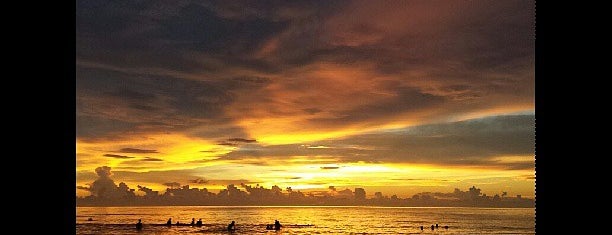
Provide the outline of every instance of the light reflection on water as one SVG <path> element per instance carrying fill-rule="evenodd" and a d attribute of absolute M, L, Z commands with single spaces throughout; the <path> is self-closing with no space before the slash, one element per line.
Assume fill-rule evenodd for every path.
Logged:
<path fill-rule="evenodd" d="M 198 206 L 161 206 L 159 207 L 77 207 L 76 230 L 78 234 L 182 234 L 186 233 L 207 234 L 227 234 L 225 228 L 232 220 L 236 221 L 237 234 L 535 234 L 535 208 L 426 208 L 394 207 L 220 207 Z M 173 222 L 190 223 L 192 218 L 201 219 L 205 225 L 201 227 L 181 226 L 155 226 L 151 224 L 163 224 L 171 217 Z M 285 226 L 280 232 L 266 231 L 266 224 L 272 224 L 276 218 Z M 141 231 L 136 231 L 134 224 L 141 218 L 145 228 Z M 439 228 L 431 230 L 429 226 L 439 223 Z M 449 230 L 443 229 L 445 225 L 449 226 Z M 419 226 L 424 226 L 424 231 L 420 230 Z M 94 221 L 87 221 L 90 217 Z"/>

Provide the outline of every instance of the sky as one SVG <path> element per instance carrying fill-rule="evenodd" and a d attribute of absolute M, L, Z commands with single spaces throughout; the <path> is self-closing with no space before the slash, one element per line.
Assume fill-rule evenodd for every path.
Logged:
<path fill-rule="evenodd" d="M 162 191 L 170 181 L 216 191 L 229 184 L 276 185 L 304 191 L 326 189 L 331 185 L 339 189 L 361 187 L 371 196 L 377 191 L 405 197 L 424 191 L 450 191 L 475 185 L 488 194 L 506 192 L 530 197 L 534 195 L 535 96 L 534 87 L 535 6 L 533 1 L 443 0 L 369 1 L 96 1 L 78 0 L 76 4 L 76 187 L 89 184 L 98 178 L 94 169 L 103 166 L 112 167 L 114 180 L 135 188 L 140 185 Z M 89 195 L 88 191 L 76 189 L 77 196 Z"/>

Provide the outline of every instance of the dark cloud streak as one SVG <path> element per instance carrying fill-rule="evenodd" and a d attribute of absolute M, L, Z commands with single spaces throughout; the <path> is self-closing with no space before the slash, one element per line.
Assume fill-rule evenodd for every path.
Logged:
<path fill-rule="evenodd" d="M 105 154 L 102 156 L 111 158 L 124 159 L 130 159 L 135 157 L 131 157 L 123 155 L 109 154 Z"/>
<path fill-rule="evenodd" d="M 156 162 L 163 161 L 163 160 L 158 158 L 144 157 L 146 158 L 139 160 L 141 161 Z"/>
<path fill-rule="evenodd" d="M 123 148 L 118 152 L 127 153 L 160 153 L 156 150 L 142 149 L 130 148 Z"/>

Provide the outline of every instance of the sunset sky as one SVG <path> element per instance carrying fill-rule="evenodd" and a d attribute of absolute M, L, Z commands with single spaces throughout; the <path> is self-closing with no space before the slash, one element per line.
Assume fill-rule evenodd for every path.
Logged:
<path fill-rule="evenodd" d="M 486 194 L 534 195 L 534 152 L 535 136 L 534 99 L 534 38 L 535 6 L 533 1 L 516 0 L 328 1 L 79 1 L 76 7 L 76 167 L 77 186 L 85 186 L 97 178 L 94 168 L 102 166 L 111 166 L 115 183 L 124 182 L 133 189 L 140 185 L 162 191 L 167 187 L 163 183 L 176 182 L 215 191 L 229 184 L 275 185 L 302 190 L 322 190 L 334 185 L 337 189 L 364 187 L 369 197 L 377 191 L 402 197 L 425 191 L 449 192 L 456 188 L 465 190 L 475 184 Z M 88 191 L 76 189 L 77 195 L 89 195 Z"/>

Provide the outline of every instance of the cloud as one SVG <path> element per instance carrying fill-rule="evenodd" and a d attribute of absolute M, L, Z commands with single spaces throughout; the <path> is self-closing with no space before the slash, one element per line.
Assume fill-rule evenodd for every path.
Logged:
<path fill-rule="evenodd" d="M 317 108 L 307 108 L 302 110 L 305 111 L 307 113 L 313 115 L 311 114 L 315 114 L 323 111 Z"/>
<path fill-rule="evenodd" d="M 234 142 L 251 143 L 258 142 L 254 139 L 250 139 L 238 138 L 231 138 L 226 141 Z"/>
<path fill-rule="evenodd" d="M 398 163 L 421 163 L 430 164 L 501 167 L 508 169 L 533 169 L 534 165 L 533 159 L 529 160 L 534 153 L 535 131 L 534 133 L 535 117 L 531 114 L 525 115 L 516 115 L 496 116 L 448 123 L 432 124 L 351 136 L 340 139 L 328 140 L 314 142 L 307 145 L 300 144 L 274 145 L 263 146 L 259 145 L 252 146 L 247 149 L 238 149 L 225 155 L 222 159 L 246 159 L 261 158 L 268 162 L 285 160 L 297 156 L 306 156 L 314 160 L 316 156 L 324 164 L 326 159 L 333 159 L 332 163 L 355 162 Z M 499 156 L 527 156 L 517 162 L 499 161 Z M 328 146 L 325 148 L 309 148 L 303 146 Z M 334 169 L 338 168 L 325 166 L 320 169 Z M 291 164 L 287 162 L 282 164 Z"/>
<path fill-rule="evenodd" d="M 156 150 L 140 149 L 132 148 L 123 148 L 118 152 L 127 153 L 160 153 Z"/>
<path fill-rule="evenodd" d="M 98 179 L 91 183 L 89 188 L 81 186 L 77 186 L 77 189 L 80 189 L 88 191 L 94 196 L 105 199 L 116 199 L 120 200 L 125 198 L 126 196 L 133 195 L 133 193 L 129 191 L 129 189 L 126 184 L 121 182 L 118 187 L 110 177 L 114 174 L 111 173 L 111 168 L 107 166 L 102 166 L 95 169 L 96 174 L 98 175 Z"/>
<path fill-rule="evenodd" d="M 90 191 L 90 187 L 81 186 L 77 186 L 77 189 L 86 190 L 86 191 Z"/>
<path fill-rule="evenodd" d="M 218 145 L 230 146 L 234 146 L 238 145 L 236 143 L 226 142 L 219 142 Z"/>
<path fill-rule="evenodd" d="M 341 167 L 333 166 L 323 166 L 319 168 L 325 170 L 335 169 L 339 169 Z"/>
<path fill-rule="evenodd" d="M 219 140 L 218 145 L 233 146 L 237 146 L 243 144 L 247 144 L 254 143 L 258 142 L 254 139 L 235 138 L 231 138 L 224 141 L 220 141 Z"/>
<path fill-rule="evenodd" d="M 205 179 L 200 178 L 196 178 L 198 179 L 191 180 L 188 182 L 199 184 L 207 184 L 209 181 Z"/>
<path fill-rule="evenodd" d="M 531 156 L 533 152 L 534 115 L 495 116 L 534 109 L 534 1 L 288 1 L 215 1 L 197 2 L 180 0 L 171 2 L 153 0 L 144 2 L 117 2 L 79 1 L 76 10 L 76 117 L 77 141 L 90 143 L 90 149 L 120 149 L 118 153 L 139 154 L 165 153 L 172 163 L 174 149 L 162 144 L 142 149 L 129 147 L 151 145 L 125 144 L 104 148 L 95 144 L 149 139 L 160 133 L 170 133 L 218 146 L 210 150 L 202 145 L 202 157 L 226 152 L 219 159 L 160 166 L 150 173 L 132 173 L 151 169 L 142 166 L 153 164 L 161 158 L 141 158 L 125 161 L 113 168 L 123 179 L 162 183 L 202 177 L 221 179 L 235 170 L 222 168 L 212 177 L 199 166 L 214 162 L 219 165 L 238 164 L 248 167 L 311 164 L 321 173 L 320 165 L 358 162 L 373 163 L 419 163 L 454 166 L 495 167 L 507 169 L 534 169 L 529 159 L 514 162 L 500 161 L 499 156 Z M 77 168 L 99 166 L 101 153 L 79 156 Z M 301 145 L 322 146 L 327 148 L 306 148 Z"/>
<path fill-rule="evenodd" d="M 180 183 L 176 182 L 166 182 L 168 183 L 164 183 L 162 184 L 171 188 L 178 188 L 182 185 Z"/>
<path fill-rule="evenodd" d="M 155 75 L 149 75 L 146 79 L 132 74 L 110 70 L 77 66 L 77 72 L 79 79 L 77 91 L 77 135 L 83 139 L 99 139 L 103 138 L 116 139 L 125 136 L 173 131 L 187 132 L 191 135 L 199 136 L 218 137 L 220 132 L 224 135 L 245 135 L 241 128 L 235 125 L 222 111 L 225 106 L 232 102 L 232 90 L 226 90 L 226 82 L 195 81 L 172 77 Z M 123 92 L 127 89 L 147 91 L 148 99 L 134 99 L 134 95 L 123 97 L 111 94 L 115 92 Z M 213 125 L 208 128 L 198 128 L 204 125 Z"/>
<path fill-rule="evenodd" d="M 85 1 L 77 7 L 77 133 L 79 138 L 95 138 L 171 131 L 184 132 L 203 138 L 216 138 L 221 135 L 251 136 L 258 139 L 261 133 L 295 133 L 297 129 L 340 130 L 357 125 L 375 126 L 403 120 L 432 120 L 430 116 L 443 120 L 448 117 L 490 108 L 517 106 L 533 109 L 533 2 L 500 2 L 481 4 L 466 2 L 420 2 L 386 1 L 374 3 L 368 1 L 267 3 L 213 1 L 202 3 L 179 1 L 172 5 L 159 0 L 146 3 L 101 4 Z M 285 124 L 276 123 L 276 118 L 289 121 Z"/>
<path fill-rule="evenodd" d="M 98 177 L 103 178 L 108 178 L 112 175 L 111 170 L 111 168 L 107 166 L 96 167 L 95 171 L 98 176 Z"/>
<path fill-rule="evenodd" d="M 130 159 L 135 157 L 124 156 L 124 155 L 109 154 L 105 154 L 102 156 L 111 158 L 126 159 Z"/>
<path fill-rule="evenodd" d="M 419 91 L 418 89 L 406 87 L 399 87 L 392 91 L 393 97 L 389 99 L 380 101 L 367 105 L 362 105 L 351 109 L 338 111 L 333 111 L 333 117 L 319 118 L 313 118 L 308 120 L 324 125 L 335 126 L 340 124 L 357 123 L 365 121 L 391 117 L 409 112 L 417 112 L 424 109 L 434 107 L 441 104 L 444 100 L 444 98 Z"/>
<path fill-rule="evenodd" d="M 224 186 L 232 184 L 236 185 L 249 184 L 255 184 L 262 183 L 262 182 L 250 180 L 242 179 L 237 179 L 239 180 L 233 179 L 210 179 L 208 183 L 208 184 L 215 185 L 220 185 Z"/>
<path fill-rule="evenodd" d="M 149 157 L 145 157 L 144 159 L 141 159 L 141 161 L 163 161 L 162 159 Z"/>
<path fill-rule="evenodd" d="M 112 92 L 106 92 L 106 94 L 124 99 L 135 100 L 140 100 L 149 101 L 155 99 L 155 95 L 151 94 L 144 93 L 136 91 L 123 88 Z"/>

